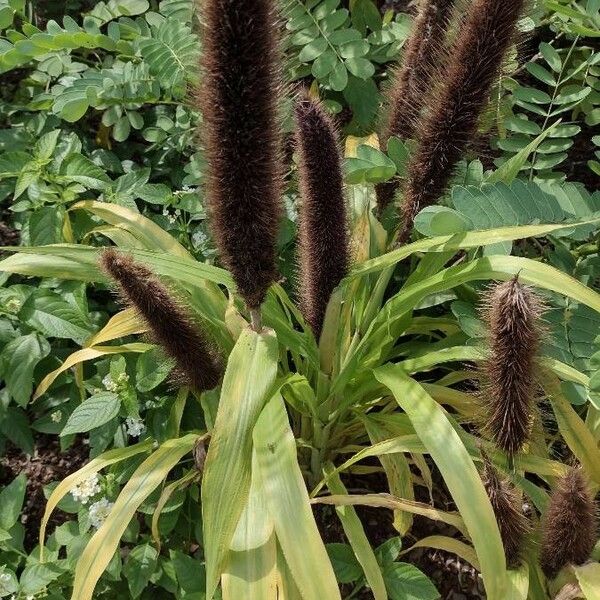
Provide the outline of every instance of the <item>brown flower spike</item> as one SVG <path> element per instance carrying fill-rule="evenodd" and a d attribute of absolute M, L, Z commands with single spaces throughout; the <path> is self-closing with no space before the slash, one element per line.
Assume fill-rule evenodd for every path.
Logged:
<path fill-rule="evenodd" d="M 434 204 L 445 191 L 457 163 L 476 132 L 479 119 L 487 103 L 493 83 L 498 77 L 506 53 L 514 39 L 516 25 L 524 7 L 525 0 L 474 0 L 467 16 L 450 51 L 446 74 L 439 88 L 433 95 L 430 108 L 417 130 L 418 148 L 409 165 L 408 181 L 402 208 L 403 225 L 399 235 L 399 242 L 404 243 L 409 239 L 415 217 L 421 208 Z"/>
<path fill-rule="evenodd" d="M 513 485 L 497 471 L 484 454 L 484 468 L 482 476 L 483 482 L 495 515 L 501 536 L 508 566 L 514 568 L 520 566 L 525 537 L 530 530 L 529 522 L 523 513 L 521 501 Z"/>
<path fill-rule="evenodd" d="M 280 84 L 277 24 L 274 8 L 275 0 L 204 0 L 201 4 L 204 27 L 202 33 L 203 48 L 201 88 L 198 96 L 200 109 L 203 115 L 202 132 L 208 168 L 206 192 L 213 233 L 223 262 L 232 273 L 239 291 L 250 309 L 257 309 L 263 301 L 268 288 L 277 277 L 276 264 L 276 244 L 280 219 L 283 163 L 278 111 Z"/>
<path fill-rule="evenodd" d="M 543 329 L 540 322 L 544 305 L 530 288 L 521 284 L 516 277 L 508 281 L 494 286 L 487 292 L 483 313 L 489 329 L 490 354 L 483 367 L 486 384 L 483 393 L 485 408 L 485 428 L 497 446 L 510 456 L 520 451 L 529 438 L 535 409 L 536 383 L 535 371 L 537 354 Z"/>
<path fill-rule="evenodd" d="M 334 124 L 319 102 L 304 97 L 297 102 L 295 112 L 297 129 L 296 140 L 299 161 L 298 172 L 301 201 L 299 216 L 299 247 L 301 308 L 317 339 L 320 335 L 328 302 L 333 291 L 347 273 L 349 261 L 348 238 L 345 201 L 343 191 L 342 161 L 338 138 Z"/>
<path fill-rule="evenodd" d="M 427 97 L 427 92 L 444 53 L 444 40 L 456 0 L 421 0 L 411 35 L 406 44 L 401 65 L 396 69 L 386 95 L 388 111 L 385 127 L 381 135 L 381 147 L 387 150 L 387 143 L 391 137 L 406 139 L 413 137 L 414 128 Z M 376 187 L 378 206 L 380 213 L 391 203 L 399 186 L 398 179 L 380 184 Z"/>
<path fill-rule="evenodd" d="M 577 467 L 570 469 L 564 477 L 560 479 L 552 496 L 542 524 L 542 543 L 540 561 L 542 569 L 548 578 L 554 578 L 560 570 L 568 565 L 581 565 L 588 560 L 596 543 L 598 535 L 596 506 L 581 468 Z"/>
<path fill-rule="evenodd" d="M 117 283 L 120 294 L 125 303 L 134 307 L 147 324 L 155 340 L 175 362 L 180 382 L 199 392 L 214 388 L 219 383 L 222 373 L 222 365 L 220 359 L 209 342 L 166 288 L 148 268 L 134 261 L 132 257 L 110 248 L 103 251 L 100 261 L 102 269 Z"/>

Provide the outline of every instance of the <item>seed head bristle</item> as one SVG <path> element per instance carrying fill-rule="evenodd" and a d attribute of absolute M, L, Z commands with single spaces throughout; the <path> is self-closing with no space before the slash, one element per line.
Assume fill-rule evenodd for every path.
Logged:
<path fill-rule="evenodd" d="M 186 385 L 199 392 L 214 388 L 219 383 L 222 373 L 222 365 L 220 357 L 206 337 L 169 291 L 149 269 L 133 260 L 131 256 L 110 248 L 103 251 L 100 260 L 100 265 L 110 278 L 116 282 L 120 295 L 124 303 L 133 307 L 146 323 L 154 339 L 176 363 L 176 376 L 179 383 Z"/>
<path fill-rule="evenodd" d="M 200 3 L 203 19 L 203 51 L 201 65 L 202 78 L 197 99 L 203 116 L 201 131 L 208 168 L 206 195 L 212 229 L 222 260 L 232 273 L 239 291 L 250 309 L 257 309 L 264 299 L 268 287 L 277 279 L 276 245 L 280 222 L 283 170 L 281 129 L 278 108 L 281 88 L 279 45 L 275 0 L 204 0 Z"/>
<path fill-rule="evenodd" d="M 536 405 L 537 382 L 536 377 L 536 358 L 543 332 L 541 321 L 544 305 L 530 288 L 521 284 L 516 277 L 508 281 L 494 286 L 486 293 L 483 313 L 489 332 L 489 356 L 483 366 L 483 371 L 485 386 L 482 394 L 485 416 L 484 428 L 498 447 L 511 457 L 523 448 L 530 436 Z"/>
<path fill-rule="evenodd" d="M 445 49 L 444 42 L 451 16 L 454 8 L 455 0 L 421 0 L 411 34 L 404 47 L 403 59 L 392 75 L 390 84 L 385 95 L 387 110 L 385 126 L 381 134 L 381 147 L 386 151 L 388 142 L 391 137 L 406 139 L 413 137 L 415 124 L 426 101 L 428 90 L 435 72 L 439 69 Z M 378 207 L 380 212 L 391 203 L 399 186 L 398 180 L 393 180 L 376 186 Z"/>
<path fill-rule="evenodd" d="M 497 471 L 486 456 L 484 456 L 484 469 L 482 475 L 483 482 L 495 515 L 501 535 L 508 567 L 517 568 L 521 561 L 525 538 L 531 529 L 529 522 L 522 509 L 522 502 L 513 485 Z"/>
<path fill-rule="evenodd" d="M 452 46 L 446 66 L 446 73 L 439 87 L 429 100 L 431 106 L 417 128 L 418 148 L 410 163 L 402 210 L 403 223 L 399 236 L 399 244 L 409 240 L 415 217 L 419 210 L 437 202 L 446 189 L 457 163 L 476 132 L 479 119 L 488 101 L 492 87 L 501 70 L 505 55 L 515 36 L 516 26 L 525 5 L 525 0 L 474 0 Z"/>
<path fill-rule="evenodd" d="M 569 565 L 581 565 L 589 559 L 598 537 L 597 508 L 582 470 L 579 466 L 570 469 L 564 477 L 560 479 L 551 497 L 550 502 L 542 522 L 542 542 L 540 559 L 541 567 L 547 577 L 554 578 L 561 569 Z"/>
<path fill-rule="evenodd" d="M 302 312 L 318 340 L 320 335 L 328 302 L 333 291 L 347 273 L 349 261 L 349 249 L 345 202 L 343 190 L 342 160 L 337 132 L 333 122 L 320 103 L 305 96 L 297 102 L 295 112 L 297 130 L 296 141 L 298 156 L 298 174 L 301 202 L 299 213 L 299 282 Z"/>

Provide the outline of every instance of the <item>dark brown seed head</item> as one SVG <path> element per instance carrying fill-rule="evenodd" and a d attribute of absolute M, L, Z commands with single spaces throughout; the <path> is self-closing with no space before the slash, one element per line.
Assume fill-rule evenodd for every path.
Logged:
<path fill-rule="evenodd" d="M 514 39 L 516 25 L 524 7 L 526 0 L 474 0 L 467 16 L 450 51 L 446 72 L 438 89 L 430 100 L 432 105 L 417 129 L 418 148 L 409 166 L 408 180 L 402 210 L 403 224 L 399 239 L 401 243 L 407 241 L 412 230 L 414 218 L 420 209 L 437 202 L 446 189 L 457 163 L 476 132 L 479 119 L 488 100 L 492 87 L 500 72 L 505 55 Z"/>
<path fill-rule="evenodd" d="M 411 35 L 405 44 L 402 62 L 393 74 L 385 98 L 387 109 L 387 116 L 384 129 L 381 134 L 381 149 L 387 149 L 388 140 L 392 137 L 398 137 L 402 139 L 412 138 L 415 125 L 426 101 L 434 73 L 439 69 L 445 49 L 444 43 L 448 25 L 454 8 L 455 0 L 421 0 Z M 376 186 L 378 206 L 380 211 L 390 204 L 398 188 L 398 181 L 394 180 Z"/>
<path fill-rule="evenodd" d="M 484 468 L 482 476 L 484 484 L 498 524 L 508 566 L 514 568 L 520 566 L 525 537 L 530 530 L 530 524 L 523 512 L 521 500 L 514 487 L 506 478 L 502 477 L 485 456 L 484 459 Z"/>
<path fill-rule="evenodd" d="M 178 379 L 184 384 L 199 392 L 214 388 L 219 383 L 222 372 L 222 366 L 220 358 L 204 335 L 168 290 L 148 268 L 134 261 L 132 257 L 112 249 L 106 249 L 101 256 L 100 263 L 102 268 L 116 283 L 124 303 L 132 306 L 145 321 L 155 340 L 176 363 Z"/>
<path fill-rule="evenodd" d="M 540 560 L 541 566 L 547 577 L 553 578 L 567 565 L 581 565 L 588 560 L 596 543 L 598 534 L 596 506 L 581 468 L 577 467 L 570 469 L 564 477 L 560 479 L 551 497 L 550 503 L 542 523 L 542 544 Z"/>
<path fill-rule="evenodd" d="M 280 220 L 283 164 L 278 106 L 280 85 L 277 22 L 274 10 L 275 0 L 204 0 L 201 4 L 204 25 L 202 35 L 203 46 L 202 77 L 198 99 L 203 116 L 202 133 L 208 166 L 206 194 L 213 232 L 222 259 L 233 275 L 239 291 L 251 309 L 256 309 L 263 301 L 268 288 L 277 277 L 276 264 L 276 244 Z"/>
<path fill-rule="evenodd" d="M 483 367 L 485 384 L 483 395 L 486 422 L 484 428 L 489 433 L 496 445 L 510 456 L 520 451 L 530 435 L 535 408 L 537 385 L 535 371 L 537 354 L 543 329 L 540 322 L 544 305 L 530 288 L 521 284 L 516 277 L 509 281 L 493 286 L 486 295 L 483 313 L 489 329 L 490 354 Z"/>
<path fill-rule="evenodd" d="M 298 172 L 301 201 L 299 213 L 299 248 L 301 308 L 305 318 L 312 328 L 317 340 L 320 335 L 326 310 L 331 294 L 346 274 L 349 263 L 349 251 L 345 201 L 343 191 L 342 161 L 337 132 L 331 119 L 319 102 L 303 97 L 297 102 L 295 112 L 297 129 L 296 140 L 299 161 Z"/>

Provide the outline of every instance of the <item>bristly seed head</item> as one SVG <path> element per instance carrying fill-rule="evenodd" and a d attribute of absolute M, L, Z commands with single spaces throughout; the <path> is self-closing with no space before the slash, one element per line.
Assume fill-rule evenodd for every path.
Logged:
<path fill-rule="evenodd" d="M 176 363 L 178 382 L 200 392 L 214 388 L 219 383 L 222 373 L 221 359 L 213 347 L 179 303 L 149 269 L 134 261 L 132 257 L 110 248 L 102 252 L 100 260 L 101 267 L 116 283 L 124 303 L 132 306 L 145 321 L 155 340 Z"/>
<path fill-rule="evenodd" d="M 543 331 L 541 320 L 544 305 L 530 288 L 521 284 L 516 277 L 508 281 L 494 286 L 486 293 L 483 314 L 489 328 L 489 356 L 483 365 L 484 387 L 482 394 L 485 416 L 484 430 L 488 432 L 497 446 L 511 457 L 522 449 L 529 438 L 535 411 L 535 402 L 537 387 L 536 372 L 536 358 Z"/>
<path fill-rule="evenodd" d="M 204 25 L 202 35 L 203 46 L 202 77 L 198 99 L 203 118 L 201 129 L 208 166 L 206 194 L 212 229 L 222 260 L 232 273 L 239 291 L 250 309 L 257 309 L 263 301 L 268 288 L 277 278 L 276 259 L 276 245 L 280 221 L 283 171 L 281 129 L 278 108 L 281 85 L 278 31 L 274 0 L 204 0 L 201 4 Z"/>
<path fill-rule="evenodd" d="M 299 214 L 299 248 L 301 308 L 317 339 L 320 335 L 328 302 L 333 291 L 347 273 L 349 262 L 349 251 L 345 201 L 343 191 L 342 161 L 337 132 L 331 118 L 317 101 L 304 97 L 297 102 L 295 112 L 297 129 L 296 140 L 299 161 L 298 172 L 301 203 Z"/>
<path fill-rule="evenodd" d="M 531 529 L 530 524 L 522 509 L 522 502 L 514 487 L 506 478 L 501 476 L 484 454 L 484 469 L 482 475 L 483 482 L 495 515 L 501 536 L 508 567 L 515 568 L 520 565 L 524 545 L 525 537 Z"/>
<path fill-rule="evenodd" d="M 445 76 L 438 89 L 429 100 L 431 107 L 417 128 L 418 149 L 411 160 L 402 211 L 403 223 L 398 242 L 403 243 L 409 239 L 415 218 L 419 210 L 437 202 L 446 189 L 457 163 L 476 132 L 479 119 L 488 101 L 492 87 L 500 71 L 506 53 L 513 41 L 517 24 L 526 0 L 474 0 L 450 52 Z"/>
<path fill-rule="evenodd" d="M 449 22 L 454 8 L 455 0 L 421 0 L 411 34 L 405 45 L 402 62 L 392 75 L 390 84 L 385 95 L 387 110 L 386 123 L 381 135 L 381 147 L 386 151 L 388 142 L 391 137 L 397 137 L 404 140 L 413 137 L 415 125 L 428 97 L 429 87 L 435 74 L 439 69 L 445 49 L 445 39 Z M 376 186 L 377 200 L 380 213 L 391 203 L 399 186 L 398 180 L 393 180 Z"/>
<path fill-rule="evenodd" d="M 542 523 L 542 543 L 540 561 L 542 569 L 548 578 L 554 578 L 561 569 L 569 565 L 582 565 L 589 559 L 598 537 L 597 509 L 584 474 L 579 466 L 570 469 L 564 477 L 560 479 L 552 495 Z"/>

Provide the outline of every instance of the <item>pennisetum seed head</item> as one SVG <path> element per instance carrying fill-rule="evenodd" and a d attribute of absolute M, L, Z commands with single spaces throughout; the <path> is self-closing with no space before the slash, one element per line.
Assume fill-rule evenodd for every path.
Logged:
<path fill-rule="evenodd" d="M 532 289 L 520 283 L 516 277 L 508 281 L 495 285 L 486 294 L 483 315 L 487 323 L 489 334 L 489 356 L 483 366 L 484 383 L 483 398 L 485 417 L 485 428 L 497 446 L 511 457 L 521 449 L 529 438 L 535 412 L 535 401 L 537 388 L 536 369 L 536 358 L 543 331 L 541 320 L 543 305 Z"/>
<path fill-rule="evenodd" d="M 495 469 L 495 468 L 484 454 L 484 469 L 482 475 L 483 482 L 495 515 L 501 536 L 508 566 L 512 568 L 518 567 L 521 561 L 525 538 L 530 530 L 530 524 L 522 509 L 522 502 L 513 485 Z"/>
<path fill-rule="evenodd" d="M 399 243 L 405 243 L 410 236 L 415 216 L 421 208 L 434 204 L 445 191 L 457 163 L 476 132 L 479 119 L 486 105 L 494 82 L 500 72 L 505 55 L 513 41 L 517 24 L 526 0 L 474 0 L 451 48 L 444 78 L 430 99 L 430 108 L 417 129 L 418 148 L 409 165 L 408 179 L 402 209 L 403 224 L 399 236 Z"/>
<path fill-rule="evenodd" d="M 220 357 L 206 337 L 168 290 L 148 268 L 134 261 L 132 257 L 112 249 L 105 249 L 102 254 L 100 260 L 101 267 L 116 284 L 124 303 L 131 305 L 144 320 L 149 328 L 154 339 L 176 363 L 178 382 L 200 392 L 214 388 L 219 383 L 222 373 L 222 365 Z"/>
<path fill-rule="evenodd" d="M 345 202 L 343 190 L 342 160 L 337 132 L 331 119 L 319 102 L 303 96 L 296 104 L 295 113 L 297 131 L 296 138 L 298 157 L 298 173 L 301 202 L 299 213 L 299 278 L 302 313 L 310 325 L 317 339 L 320 335 L 328 302 L 333 291 L 347 273 L 349 262 L 349 248 Z"/>
<path fill-rule="evenodd" d="M 239 291 L 250 309 L 257 309 L 264 299 L 267 289 L 277 279 L 276 260 L 276 244 L 280 221 L 283 165 L 278 105 L 281 86 L 275 0 L 202 0 L 201 5 L 204 28 L 202 33 L 203 47 L 201 88 L 198 95 L 199 107 L 203 115 L 202 134 L 208 167 L 206 194 L 212 228 L 222 260 L 232 273 Z"/>
<path fill-rule="evenodd" d="M 393 74 L 385 98 L 387 109 L 387 116 L 384 128 L 381 134 L 381 145 L 385 151 L 389 138 L 394 137 L 405 139 L 413 137 L 415 125 L 426 101 L 428 89 L 432 81 L 434 74 L 439 67 L 445 48 L 444 42 L 451 16 L 454 8 L 455 0 L 421 0 L 411 35 L 406 42 L 402 62 Z M 397 180 L 379 184 L 376 188 L 378 208 L 381 213 L 392 201 L 399 185 Z"/>
<path fill-rule="evenodd" d="M 597 509 L 584 474 L 580 466 L 569 469 L 564 477 L 559 480 L 552 496 L 542 523 L 542 542 L 540 559 L 541 567 L 547 577 L 554 578 L 561 569 L 569 565 L 581 565 L 588 560 L 596 543 L 598 534 Z"/>

